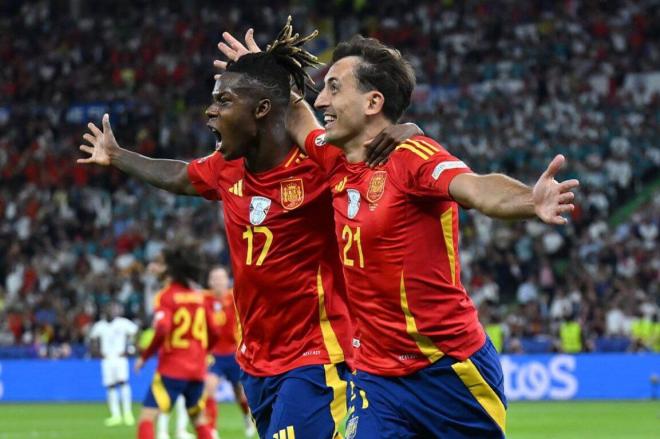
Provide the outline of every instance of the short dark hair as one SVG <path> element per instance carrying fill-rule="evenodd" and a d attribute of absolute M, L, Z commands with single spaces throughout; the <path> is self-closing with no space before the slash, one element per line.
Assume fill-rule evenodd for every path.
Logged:
<path fill-rule="evenodd" d="M 401 54 L 398 50 L 387 46 L 373 38 L 366 38 L 360 35 L 355 35 L 349 41 L 340 43 L 334 51 L 332 61 L 334 63 L 343 58 L 355 55 L 363 60 L 355 67 L 355 74 L 359 89 L 364 92 L 376 90 L 383 94 L 384 98 L 383 113 L 391 122 L 396 123 L 405 111 L 409 107 L 413 90 L 416 82 L 414 72 L 410 64 Z"/>
<path fill-rule="evenodd" d="M 204 271 L 202 258 L 198 250 L 198 245 L 192 241 L 178 240 L 168 246 L 163 250 L 163 255 L 166 267 L 166 271 L 173 281 L 184 284 L 191 282 L 195 282 L 199 283 L 201 275 Z"/>
<path fill-rule="evenodd" d="M 267 94 L 276 101 L 288 103 L 290 98 L 291 86 L 291 80 L 304 96 L 306 88 L 313 88 L 313 81 L 310 76 L 304 69 L 308 67 L 316 67 L 321 64 L 315 56 L 303 49 L 304 44 L 319 35 L 317 30 L 304 37 L 293 33 L 291 16 L 289 16 L 286 24 L 277 37 L 267 48 L 264 52 L 246 54 L 228 65 L 227 72 L 232 72 L 245 74 L 250 87 L 264 87 Z"/>

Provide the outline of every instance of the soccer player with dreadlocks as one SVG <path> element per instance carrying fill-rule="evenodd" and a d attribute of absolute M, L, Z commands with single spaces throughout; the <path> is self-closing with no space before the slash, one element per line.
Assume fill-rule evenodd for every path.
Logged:
<path fill-rule="evenodd" d="M 206 367 L 206 356 L 209 345 L 214 344 L 218 336 L 218 329 L 211 324 L 211 312 L 204 295 L 196 286 L 201 273 L 201 261 L 198 253 L 192 243 L 183 241 L 172 244 L 163 251 L 165 274 L 168 284 L 156 295 L 153 321 L 154 337 L 135 363 L 136 373 L 142 368 L 146 360 L 157 353 L 158 357 L 158 367 L 144 401 L 138 425 L 137 439 L 154 439 L 154 421 L 160 412 L 168 413 L 179 396 L 183 396 L 188 414 L 195 427 L 198 439 L 212 439 L 212 429 L 208 424 L 203 412 L 205 400 L 203 396 Z"/>
<path fill-rule="evenodd" d="M 350 341 L 351 328 L 334 231 L 330 190 L 320 170 L 288 136 L 286 126 L 291 90 L 291 78 L 304 94 L 307 78 L 303 68 L 315 63 L 315 58 L 301 48 L 313 35 L 302 38 L 292 33 L 288 24 L 276 40 L 264 53 L 247 55 L 229 66 L 213 89 L 213 103 L 207 108 L 208 126 L 217 137 L 216 151 L 209 156 L 190 162 L 151 159 L 122 148 L 116 143 L 107 114 L 103 118 L 103 132 L 92 123 L 84 137 L 92 146 L 82 144 L 80 149 L 91 156 L 78 162 L 114 166 L 132 176 L 174 193 L 202 196 L 210 200 L 222 200 L 234 279 L 234 299 L 242 337 L 238 344 L 237 359 L 243 371 L 242 382 L 260 436 L 268 439 L 333 438 L 346 413 L 346 362 L 350 362 Z M 392 127 L 390 134 L 401 140 L 417 131 L 416 127 Z"/>

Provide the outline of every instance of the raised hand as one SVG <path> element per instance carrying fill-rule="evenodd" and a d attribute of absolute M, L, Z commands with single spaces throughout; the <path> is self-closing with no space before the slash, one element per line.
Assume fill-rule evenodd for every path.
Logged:
<path fill-rule="evenodd" d="M 543 221 L 548 224 L 563 225 L 568 221 L 561 215 L 574 210 L 574 205 L 572 202 L 574 198 L 573 189 L 579 186 L 579 181 L 575 179 L 559 182 L 554 178 L 566 161 L 564 155 L 557 155 L 550 163 L 534 186 L 532 192 L 535 214 Z"/>
<path fill-rule="evenodd" d="M 85 164 L 96 164 L 108 167 L 111 163 L 111 156 L 112 152 L 121 149 L 117 143 L 111 128 L 109 120 L 109 116 L 106 112 L 102 119 L 103 132 L 94 123 L 90 122 L 87 126 L 91 132 L 83 135 L 84 139 L 93 146 L 82 144 L 79 147 L 80 150 L 90 155 L 90 157 L 78 159 L 76 163 Z"/>
<path fill-rule="evenodd" d="M 239 41 L 228 32 L 223 32 L 222 36 L 225 41 L 218 43 L 219 50 L 231 61 L 237 61 L 240 57 L 249 53 L 259 53 L 261 50 L 254 40 L 254 30 L 251 28 L 247 30 L 245 37 L 245 45 Z M 226 70 L 227 62 L 219 60 L 214 60 L 213 66 L 223 71 Z"/>

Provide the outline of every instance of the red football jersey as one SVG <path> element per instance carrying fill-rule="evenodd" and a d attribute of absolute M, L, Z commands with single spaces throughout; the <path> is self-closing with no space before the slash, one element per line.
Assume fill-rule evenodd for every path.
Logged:
<path fill-rule="evenodd" d="M 217 328 L 218 335 L 218 339 L 210 349 L 210 352 L 215 355 L 231 355 L 235 354 L 237 349 L 238 327 L 236 319 L 233 297 L 233 293 L 229 293 L 222 297 L 217 296 L 211 292 L 207 292 L 206 297 L 211 313 L 212 325 Z"/>
<path fill-rule="evenodd" d="M 206 357 L 209 345 L 209 340 L 215 341 L 216 333 L 209 333 L 210 327 L 209 323 L 210 317 L 204 294 L 176 282 L 172 282 L 157 294 L 155 298 L 154 321 L 155 336 L 149 347 L 141 354 L 145 360 L 158 350 L 158 364 L 157 369 L 160 374 L 167 377 L 184 380 L 203 380 L 207 369 Z"/>
<path fill-rule="evenodd" d="M 371 169 L 363 163 L 348 163 L 341 149 L 325 144 L 323 129 L 308 135 L 306 149 L 311 158 L 320 164 L 331 183 L 337 236 L 351 308 L 356 324 L 353 342 L 356 368 L 380 375 L 399 376 L 409 374 L 434 362 L 446 354 L 463 361 L 481 347 L 485 341 L 485 334 L 477 318 L 477 311 L 461 282 L 458 243 L 458 205 L 450 196 L 448 188 L 453 176 L 471 171 L 465 164 L 454 157 L 432 139 L 421 136 L 414 137 L 398 146 L 384 166 Z"/>
<path fill-rule="evenodd" d="M 333 231 L 334 227 L 330 191 L 321 170 L 296 147 L 292 148 L 286 159 L 274 169 L 254 174 L 246 171 L 243 160 L 227 161 L 218 153 L 191 162 L 188 167 L 189 178 L 199 194 L 208 199 L 223 201 L 225 223 L 234 278 L 234 297 L 241 338 L 238 344 L 237 360 L 244 371 L 257 376 L 273 376 L 304 365 L 334 363 L 349 360 L 343 353 L 349 352 L 351 328 L 347 310 L 344 284 Z"/>

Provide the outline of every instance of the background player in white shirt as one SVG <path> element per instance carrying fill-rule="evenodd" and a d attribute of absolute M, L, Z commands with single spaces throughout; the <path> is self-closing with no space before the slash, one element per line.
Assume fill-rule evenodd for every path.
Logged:
<path fill-rule="evenodd" d="M 121 317 L 121 306 L 116 303 L 110 303 L 102 314 L 102 319 L 94 324 L 89 335 L 92 353 L 102 358 L 101 364 L 102 380 L 103 386 L 107 388 L 107 400 L 111 416 L 105 420 L 105 426 L 114 426 L 119 425 L 123 422 L 129 426 L 135 423 L 132 411 L 131 389 L 128 383 L 129 375 L 129 368 L 127 356 L 132 345 L 133 338 L 138 333 L 138 326 L 128 319 Z M 121 393 L 123 420 L 121 415 L 119 397 Z"/>

